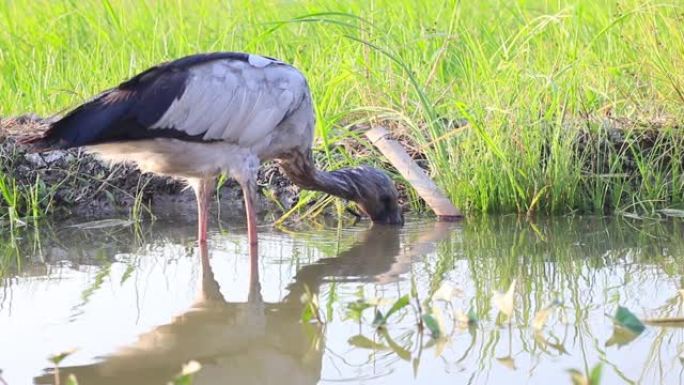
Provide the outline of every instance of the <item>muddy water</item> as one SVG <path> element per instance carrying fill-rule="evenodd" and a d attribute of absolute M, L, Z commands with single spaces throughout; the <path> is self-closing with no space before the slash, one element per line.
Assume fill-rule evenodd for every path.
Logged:
<path fill-rule="evenodd" d="M 615 219 L 581 218 L 528 222 L 509 217 L 479 219 L 451 225 L 422 220 L 409 221 L 403 229 L 370 228 L 365 224 L 341 228 L 326 226 L 288 231 L 261 229 L 259 279 L 250 279 L 244 226 L 229 223 L 212 235 L 206 251 L 193 245 L 194 224 L 178 219 L 136 227 L 124 222 L 94 223 L 86 228 L 55 224 L 18 232 L 13 242 L 8 236 L 1 241 L 3 279 L 0 288 L 0 368 L 6 384 L 54 384 L 56 375 L 48 356 L 76 348 L 60 365 L 61 383 L 73 373 L 81 384 L 167 384 L 190 359 L 199 362 L 203 368 L 194 375 L 194 384 L 313 384 L 317 383 L 412 384 L 470 383 L 475 384 L 571 384 L 569 368 L 585 372 L 601 362 L 604 384 L 684 384 L 680 354 L 684 348 L 684 328 L 649 326 L 639 335 L 615 335 L 610 317 L 621 304 L 640 317 L 677 317 L 682 315 L 683 226 L 676 222 L 627 222 Z M 492 291 L 504 291 L 515 278 L 517 282 L 511 322 L 492 305 Z M 373 327 L 375 305 L 383 316 L 402 295 L 412 295 L 411 304 L 390 315 L 381 329 Z M 433 338 L 430 328 L 416 321 L 430 311 L 437 322 L 440 338 Z M 302 322 L 307 294 L 318 301 L 312 321 Z M 536 313 L 558 301 L 542 328 L 534 328 Z M 348 306 L 356 303 L 370 305 L 357 321 Z M 476 322 L 468 326 L 453 314 L 470 311 Z"/>

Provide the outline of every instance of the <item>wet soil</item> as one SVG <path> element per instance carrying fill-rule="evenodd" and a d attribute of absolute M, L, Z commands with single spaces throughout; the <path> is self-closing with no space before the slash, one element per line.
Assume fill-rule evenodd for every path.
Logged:
<path fill-rule="evenodd" d="M 25 148 L 17 143 L 17 137 L 42 131 L 47 124 L 46 120 L 34 115 L 26 115 L 0 120 L 0 174 L 11 175 L 19 187 L 34 186 L 37 180 L 43 194 L 51 197 L 50 210 L 58 216 L 78 215 L 83 216 L 103 216 L 130 212 L 136 204 L 141 202 L 154 213 L 174 213 L 195 212 L 196 204 L 194 194 L 181 180 L 141 173 L 134 167 L 125 165 L 110 165 L 79 149 L 62 150 L 43 153 L 28 153 Z M 290 208 L 297 202 L 299 189 L 290 182 L 275 164 L 269 162 L 261 168 L 258 179 L 259 191 L 257 207 L 261 213 L 279 213 Z M 228 179 L 218 190 L 219 210 L 234 212 L 238 215 L 244 213 L 241 189 L 235 181 Z"/>
<path fill-rule="evenodd" d="M 16 138 L 37 133 L 45 129 L 49 121 L 38 116 L 30 114 L 11 118 L 0 119 L 0 175 L 10 175 L 21 189 L 36 185 L 36 180 L 42 190 L 40 195 L 50 197 L 50 212 L 59 215 L 102 216 L 130 212 L 136 204 L 142 203 L 155 214 L 195 213 L 195 200 L 193 192 L 180 180 L 140 173 L 135 167 L 123 165 L 109 165 L 80 149 L 47 152 L 41 154 L 29 153 L 16 142 Z M 666 175 L 675 173 L 674 166 L 680 162 L 684 145 L 684 125 L 669 121 L 653 121 L 643 122 L 604 116 L 565 124 L 574 137 L 574 153 L 586 176 L 609 175 L 626 179 L 637 189 L 649 170 L 642 170 L 639 165 L 644 160 Z M 267 163 L 261 166 L 258 178 L 259 191 L 257 204 L 260 215 L 269 214 L 277 217 L 298 202 L 299 188 L 291 183 L 274 163 Z M 234 212 L 236 217 L 244 214 L 241 188 L 231 179 L 218 189 L 218 208 L 224 212 Z M 387 127 L 418 164 L 429 173 L 427 158 L 405 129 L 391 125 Z M 354 158 L 378 159 L 370 146 L 355 140 L 343 140 L 332 147 L 334 153 L 354 154 Z M 549 135 L 549 142 L 539 149 L 541 162 L 546 162 L 550 156 L 553 135 Z M 468 136 L 467 121 L 445 122 L 447 126 Z M 406 203 L 408 194 L 407 186 L 397 184 L 401 202 Z M 381 167 L 396 172 L 390 164 L 384 162 Z M 363 125 L 352 130 L 364 131 Z M 617 166 L 613 159 L 621 159 Z"/>

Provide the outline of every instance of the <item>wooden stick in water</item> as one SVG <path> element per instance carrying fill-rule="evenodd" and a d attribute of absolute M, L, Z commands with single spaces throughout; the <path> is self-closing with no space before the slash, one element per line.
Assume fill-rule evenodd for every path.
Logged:
<path fill-rule="evenodd" d="M 402 146 L 394 140 L 388 138 L 388 131 L 382 127 L 374 127 L 364 133 L 368 138 L 400 173 L 426 202 L 435 213 L 440 221 L 453 221 L 462 217 L 462 214 L 442 192 L 439 188 L 406 152 Z"/>

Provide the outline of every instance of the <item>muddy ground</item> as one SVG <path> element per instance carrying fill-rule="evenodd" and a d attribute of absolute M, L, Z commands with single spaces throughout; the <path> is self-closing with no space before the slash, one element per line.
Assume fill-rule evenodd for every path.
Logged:
<path fill-rule="evenodd" d="M 32 186 L 38 179 L 42 189 L 49 191 L 52 197 L 50 211 L 59 216 L 76 215 L 90 217 L 130 213 L 137 200 L 144 203 L 154 214 L 177 212 L 195 214 L 196 204 L 193 192 L 180 180 L 140 173 L 135 167 L 120 165 L 109 166 L 88 153 L 78 149 L 40 153 L 27 153 L 24 147 L 17 143 L 16 138 L 27 133 L 38 132 L 44 129 L 46 121 L 38 116 L 26 115 L 8 119 L 0 119 L 0 174 L 10 175 L 20 186 Z M 274 163 L 262 165 L 258 178 L 259 192 L 258 209 L 262 215 L 266 213 L 280 213 L 292 207 L 298 200 L 299 189 L 286 179 Z M 229 179 L 219 190 L 219 201 L 221 212 L 234 212 L 237 216 L 244 213 L 241 189 L 235 181 Z"/>
<path fill-rule="evenodd" d="M 38 132 L 46 128 L 47 121 L 35 115 L 26 115 L 0 120 L 0 179 L 3 174 L 11 176 L 20 186 L 34 186 L 37 179 L 44 195 L 51 197 L 49 211 L 59 216 L 72 215 L 100 217 L 131 212 L 136 203 L 144 203 L 143 210 L 149 209 L 155 215 L 167 213 L 187 213 L 194 216 L 196 211 L 194 194 L 182 181 L 141 173 L 133 167 L 122 165 L 110 166 L 79 149 L 35 154 L 26 152 L 24 148 L 16 143 L 16 137 Z M 567 126 L 575 133 L 575 155 L 587 176 L 622 175 L 637 189 L 644 175 L 638 160 L 648 160 L 651 167 L 662 168 L 665 173 L 674 175 L 673 165 L 680 164 L 684 146 L 684 124 L 669 122 L 640 122 L 603 116 L 597 119 L 587 119 Z M 268 163 L 261 166 L 258 179 L 259 191 L 258 210 L 261 216 L 268 214 L 276 218 L 298 202 L 299 189 L 286 178 L 275 164 Z M 229 179 L 218 191 L 219 209 L 228 216 L 240 217 L 244 214 L 242 193 L 236 182 Z M 418 164 L 424 169 L 428 168 L 427 160 L 407 135 L 401 133 L 401 129 L 389 128 Z M 358 141 L 351 140 L 340 144 L 345 153 L 353 153 L 356 158 L 372 155 L 367 147 Z M 550 155 L 550 145 L 540 147 L 540 161 L 545 163 Z M 406 202 L 408 187 L 398 184 L 401 202 Z M 448 126 L 455 128 L 464 126 L 467 122 L 457 122 Z M 618 170 L 611 161 L 617 157 L 621 160 Z M 392 169 L 389 164 L 385 163 L 381 167 Z"/>

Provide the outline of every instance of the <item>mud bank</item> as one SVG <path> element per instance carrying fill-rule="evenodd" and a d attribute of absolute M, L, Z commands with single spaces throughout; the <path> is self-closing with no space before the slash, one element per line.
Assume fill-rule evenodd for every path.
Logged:
<path fill-rule="evenodd" d="M 120 165 L 109 166 L 81 150 L 56 151 L 40 154 L 27 153 L 16 141 L 16 137 L 42 131 L 48 122 L 36 115 L 27 115 L 0 121 L 0 183 L 4 175 L 16 183 L 21 192 L 38 186 L 38 196 L 44 197 L 40 207 L 57 216 L 74 215 L 89 217 L 100 217 L 131 212 L 141 208 L 157 215 L 185 213 L 194 217 L 196 211 L 194 193 L 185 187 L 182 181 L 140 173 L 135 167 Z M 606 197 L 602 211 L 610 214 L 612 208 L 631 203 L 621 201 L 627 198 L 638 199 L 638 192 L 644 181 L 652 184 L 655 174 L 670 182 L 663 188 L 661 199 L 665 208 L 669 202 L 681 202 L 681 162 L 684 155 L 684 127 L 681 123 L 636 122 L 624 119 L 603 118 L 598 120 L 582 120 L 565 124 L 570 136 L 571 155 L 583 179 L 582 189 L 601 188 Z M 286 178 L 274 163 L 262 165 L 259 175 L 258 211 L 261 216 L 268 215 L 275 219 L 295 205 L 299 197 L 299 189 Z M 218 191 L 217 207 L 225 217 L 242 217 L 244 213 L 241 189 L 234 180 L 228 180 Z M 355 139 L 339 143 L 340 152 L 380 162 L 381 157 Z M 398 134 L 396 138 L 423 169 L 428 169 L 427 158 L 409 136 Z M 550 133 L 538 149 L 540 162 L 546 164 L 552 157 L 552 148 L 558 138 Z M 407 209 L 409 193 L 405 185 L 397 183 L 401 201 Z M 601 212 L 600 207 L 578 207 L 579 211 Z M 476 135 L 466 129 L 458 135 Z M 458 122 L 453 128 L 465 127 L 466 122 Z M 391 170 L 391 166 L 384 162 L 381 167 Z M 614 189 L 618 198 L 611 202 Z M 0 196 L 0 209 L 5 204 Z M 401 129 L 389 131 L 400 133 Z M 27 212 L 23 207 L 18 212 Z"/>
<path fill-rule="evenodd" d="M 42 130 L 47 122 L 38 116 L 28 115 L 9 119 L 0 120 L 0 178 L 3 174 L 10 176 L 21 190 L 37 185 L 41 196 L 47 197 L 42 206 L 50 206 L 48 210 L 58 216 L 75 215 L 89 217 L 115 215 L 131 212 L 136 204 L 144 211 L 148 208 L 156 215 L 167 213 L 191 213 L 195 216 L 196 204 L 193 192 L 180 180 L 141 173 L 133 167 L 124 165 L 109 166 L 92 155 L 78 149 L 40 153 L 28 153 L 16 140 L 17 136 Z M 280 171 L 273 163 L 262 166 L 258 177 L 259 192 L 257 205 L 260 214 L 271 213 L 277 215 L 290 208 L 297 202 L 299 191 Z M 234 180 L 229 180 L 217 190 L 218 209 L 235 216 L 244 214 L 241 188 Z"/>

